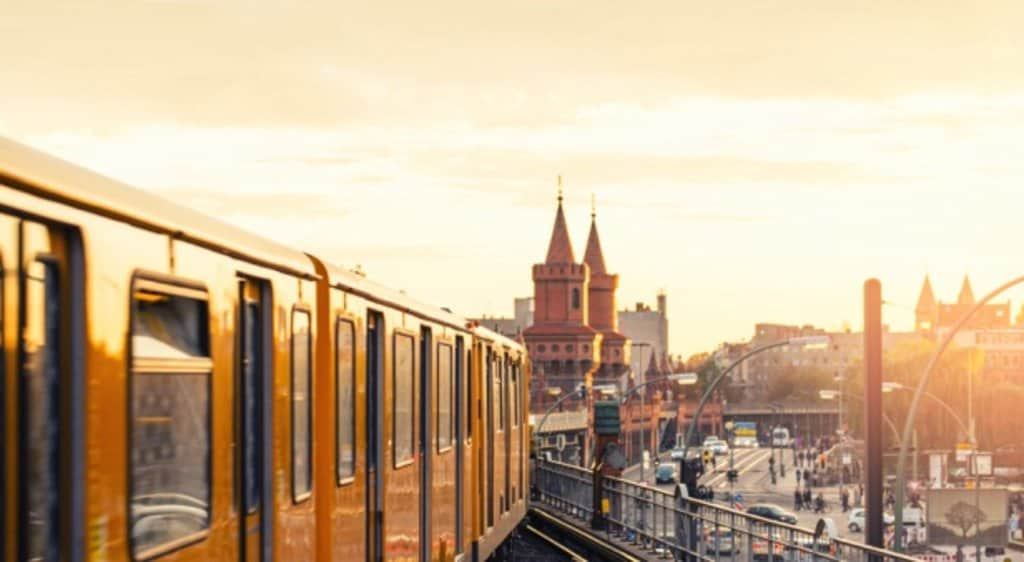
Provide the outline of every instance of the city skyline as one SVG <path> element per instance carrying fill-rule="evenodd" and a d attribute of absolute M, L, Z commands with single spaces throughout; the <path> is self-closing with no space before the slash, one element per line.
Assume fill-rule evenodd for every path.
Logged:
<path fill-rule="evenodd" d="M 710 6 L 694 2 L 653 2 L 646 9 L 572 1 L 495 7 L 453 1 L 445 7 L 403 4 L 400 16 L 386 6 L 310 2 L 301 10 L 271 2 L 168 0 L 144 2 L 17 3 L 0 19 L 0 133 L 284 242 L 366 270 L 372 279 L 469 316 L 510 314 L 512 298 L 530 294 L 529 266 L 544 258 L 559 173 L 565 177 L 566 218 L 575 249 L 582 250 L 595 194 L 605 257 L 621 276 L 618 310 L 667 291 L 672 352 L 685 355 L 749 337 L 757 321 L 860 329 L 864 278 L 880 277 L 892 330 L 910 330 L 922 279 L 929 273 L 939 300 L 952 301 L 966 272 L 979 295 L 1021 273 L 1016 258 L 1024 178 L 1024 76 L 1024 54 L 1015 25 L 1024 15 L 1019 3 L 933 4 L 924 15 L 912 1 L 862 7 L 801 1 L 778 5 Z M 379 229 L 384 220 L 400 222 L 403 228 Z M 1022 293 L 1010 293 L 1017 314 Z"/>

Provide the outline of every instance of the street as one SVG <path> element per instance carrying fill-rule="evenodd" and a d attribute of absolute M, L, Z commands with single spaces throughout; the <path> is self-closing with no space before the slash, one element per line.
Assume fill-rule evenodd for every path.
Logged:
<path fill-rule="evenodd" d="M 771 483 L 769 471 L 769 460 L 773 454 L 770 448 L 735 449 L 733 462 L 739 477 L 732 489 L 743 498 L 740 502 L 743 509 L 757 503 L 769 503 L 778 505 L 798 516 L 798 526 L 813 529 L 820 518 L 832 518 L 840 537 L 844 539 L 859 542 L 863 542 L 863 530 L 854 532 L 849 529 L 847 515 L 842 513 L 838 486 L 825 486 L 812 488 L 813 494 L 823 493 L 827 506 L 826 514 L 817 514 L 807 510 L 794 511 L 793 493 L 797 485 L 793 463 L 792 451 L 788 449 L 775 449 L 776 467 L 780 466 L 780 458 L 785 462 L 786 470 L 785 478 L 778 474 L 776 484 Z M 710 468 L 701 479 L 700 483 L 713 489 L 715 494 L 714 503 L 728 505 L 729 483 L 725 475 L 729 467 L 729 455 L 716 457 L 716 467 Z M 671 493 L 676 483 L 654 484 L 654 469 L 652 465 L 644 474 L 646 483 Z M 1009 551 L 1004 555 L 982 559 L 1000 561 L 1007 559 L 1017 562 L 1024 562 L 1024 553 Z M 633 465 L 623 471 L 623 478 L 636 481 L 640 479 L 640 465 Z M 669 451 L 659 456 L 660 463 L 679 463 L 671 460 Z M 663 523 L 659 521 L 656 527 L 669 526 L 668 522 Z M 648 515 L 649 524 L 654 524 Z"/>

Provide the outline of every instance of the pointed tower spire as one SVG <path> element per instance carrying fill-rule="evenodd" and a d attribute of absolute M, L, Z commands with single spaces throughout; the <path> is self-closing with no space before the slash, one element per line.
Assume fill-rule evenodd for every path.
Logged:
<path fill-rule="evenodd" d="M 975 302 L 974 294 L 968 276 L 965 274 L 962 286 L 958 298 L 958 304 L 965 305 L 973 305 Z"/>
<path fill-rule="evenodd" d="M 546 264 L 570 264 L 575 263 L 575 259 L 565 220 L 562 203 L 563 202 L 562 179 L 560 175 L 558 177 L 558 204 L 554 226 L 546 258 Z"/>
<path fill-rule="evenodd" d="M 920 293 L 915 310 L 918 314 L 927 313 L 931 313 L 935 308 L 936 302 L 933 290 L 931 285 L 929 276 L 926 275 L 923 286 Z"/>
<path fill-rule="evenodd" d="M 592 195 L 592 222 L 583 261 L 588 265 L 592 274 L 606 274 L 606 268 L 596 224 L 596 205 Z"/>

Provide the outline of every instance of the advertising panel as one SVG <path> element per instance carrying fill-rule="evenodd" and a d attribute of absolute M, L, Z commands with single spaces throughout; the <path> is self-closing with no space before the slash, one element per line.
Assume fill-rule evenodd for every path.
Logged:
<path fill-rule="evenodd" d="M 975 544 L 975 537 L 980 534 L 980 544 L 984 546 L 1005 547 L 1008 539 L 1007 518 L 1008 492 L 1004 489 L 982 489 L 977 491 L 968 489 L 934 489 L 927 492 L 927 510 L 928 542 L 932 545 L 943 545 L 950 546 Z"/>
<path fill-rule="evenodd" d="M 734 427 L 735 429 L 734 434 L 738 437 L 757 437 L 756 422 L 735 422 Z"/>

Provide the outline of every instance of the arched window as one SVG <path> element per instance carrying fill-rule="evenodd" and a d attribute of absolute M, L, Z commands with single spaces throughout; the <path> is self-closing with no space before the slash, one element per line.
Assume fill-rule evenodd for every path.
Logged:
<path fill-rule="evenodd" d="M 580 307 L 580 292 L 578 288 L 572 288 L 572 308 L 577 311 Z"/>

